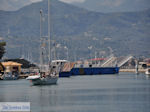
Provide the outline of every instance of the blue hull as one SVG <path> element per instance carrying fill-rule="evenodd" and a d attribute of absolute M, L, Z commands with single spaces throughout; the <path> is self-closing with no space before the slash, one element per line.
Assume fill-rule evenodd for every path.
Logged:
<path fill-rule="evenodd" d="M 70 77 L 71 76 L 71 72 L 60 72 L 59 75 L 59 77 Z"/>
<path fill-rule="evenodd" d="M 96 67 L 98 68 L 92 67 L 94 68 L 72 68 L 70 72 L 63 72 L 59 73 L 60 76 L 58 77 L 67 77 L 71 76 L 84 75 L 91 75 L 106 74 L 118 74 L 119 72 L 119 67 Z"/>

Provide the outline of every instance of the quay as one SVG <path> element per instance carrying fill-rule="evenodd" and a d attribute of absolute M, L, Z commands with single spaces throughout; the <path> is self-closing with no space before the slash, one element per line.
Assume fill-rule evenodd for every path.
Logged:
<path fill-rule="evenodd" d="M 120 69 L 119 72 L 130 72 L 135 73 L 136 71 L 136 69 Z M 19 77 L 19 79 L 24 79 L 28 77 L 29 76 L 34 75 L 32 74 L 20 74 Z M 138 69 L 139 73 L 145 73 L 146 69 L 139 69 L 139 71 Z M 0 81 L 2 79 L 0 75 Z"/>
<path fill-rule="evenodd" d="M 32 76 L 29 74 L 20 74 L 19 77 L 19 79 L 24 79 L 28 77 L 28 76 Z"/>
<path fill-rule="evenodd" d="M 120 69 L 119 72 L 136 72 L 136 69 Z M 138 72 L 141 73 L 145 73 L 146 69 L 138 69 Z"/>
<path fill-rule="evenodd" d="M 119 72 L 127 72 L 136 73 L 136 69 L 119 69 Z M 29 76 L 36 75 L 34 74 L 20 74 L 19 77 L 19 79 L 24 79 L 28 77 Z M 139 69 L 138 72 L 141 73 L 145 73 L 146 69 Z"/>

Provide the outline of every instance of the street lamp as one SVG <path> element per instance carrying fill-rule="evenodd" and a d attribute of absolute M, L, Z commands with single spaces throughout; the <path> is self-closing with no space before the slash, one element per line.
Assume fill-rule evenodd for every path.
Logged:
<path fill-rule="evenodd" d="M 69 60 L 69 58 L 68 47 L 66 46 L 63 48 L 67 50 L 67 60 Z"/>
<path fill-rule="evenodd" d="M 55 43 L 55 55 L 57 59 L 61 59 L 59 57 L 59 52 L 56 52 L 60 49 L 58 48 L 61 48 L 61 44 Z"/>
<path fill-rule="evenodd" d="M 90 58 L 92 58 L 91 54 L 91 50 L 93 47 L 94 46 L 89 46 L 88 48 L 90 52 Z"/>

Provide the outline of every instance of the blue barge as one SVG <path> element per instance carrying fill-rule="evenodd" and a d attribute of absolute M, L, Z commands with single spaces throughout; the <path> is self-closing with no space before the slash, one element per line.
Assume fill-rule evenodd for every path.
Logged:
<path fill-rule="evenodd" d="M 59 77 L 68 77 L 72 76 L 85 75 L 94 75 L 109 74 L 118 74 L 119 72 L 119 67 L 115 66 L 111 67 L 94 67 L 91 65 L 89 65 L 85 67 L 84 65 L 80 66 L 78 66 L 78 67 L 74 65 L 77 64 L 73 62 L 69 62 L 65 60 L 54 60 L 53 62 L 53 66 L 56 66 L 53 68 L 60 68 L 58 69 L 59 73 Z"/>
<path fill-rule="evenodd" d="M 86 75 L 94 75 L 109 74 L 118 74 L 119 72 L 119 67 L 88 67 L 86 68 L 72 68 L 71 71 L 67 72 L 61 72 L 59 73 L 59 77 L 67 77 L 71 76 Z"/>
<path fill-rule="evenodd" d="M 118 74 L 119 72 L 119 67 L 95 67 L 91 68 L 74 68 L 71 70 L 71 74 L 74 75 L 91 75 L 106 74 Z"/>

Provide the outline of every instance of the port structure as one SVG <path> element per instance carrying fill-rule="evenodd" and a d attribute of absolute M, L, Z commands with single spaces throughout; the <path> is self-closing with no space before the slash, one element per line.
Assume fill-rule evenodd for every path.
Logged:
<path fill-rule="evenodd" d="M 109 67 L 107 66 L 112 67 L 116 66 L 121 67 L 122 66 L 131 59 L 134 57 L 131 55 L 129 55 L 125 57 L 121 60 L 117 60 L 119 59 L 113 55 L 109 56 L 111 57 L 108 57 L 106 61 L 102 64 L 101 63 L 101 67 Z"/>

